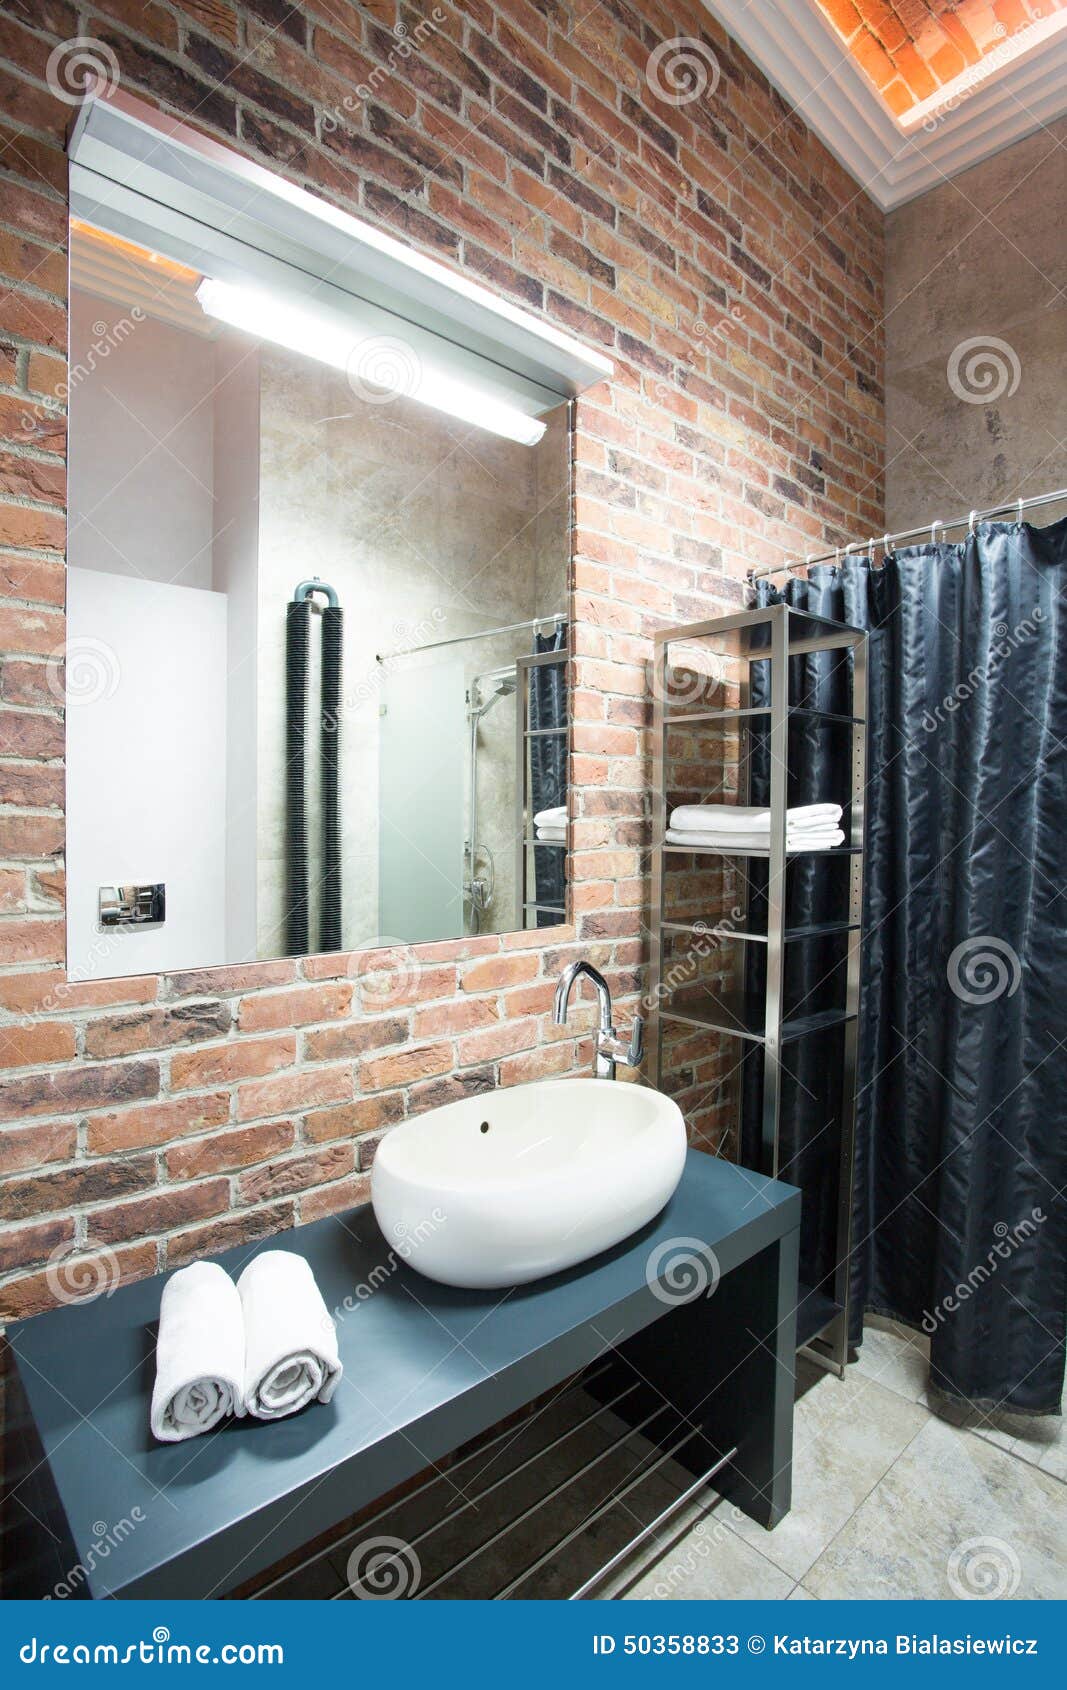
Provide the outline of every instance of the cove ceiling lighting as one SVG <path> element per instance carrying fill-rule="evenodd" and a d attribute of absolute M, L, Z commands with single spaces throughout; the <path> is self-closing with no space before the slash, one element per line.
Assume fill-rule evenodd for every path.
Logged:
<path fill-rule="evenodd" d="M 263 291 L 204 276 L 195 293 L 204 313 L 238 329 L 345 372 L 355 398 L 404 397 L 529 447 L 538 443 L 544 435 L 546 424 L 485 392 L 431 367 L 400 334 L 387 337 L 361 331 L 338 316 L 314 310 Z"/>

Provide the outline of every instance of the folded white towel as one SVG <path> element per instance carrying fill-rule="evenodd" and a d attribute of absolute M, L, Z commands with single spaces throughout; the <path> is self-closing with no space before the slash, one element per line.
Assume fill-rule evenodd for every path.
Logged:
<path fill-rule="evenodd" d="M 159 1441 L 178 1442 L 209 1430 L 230 1414 L 243 1415 L 245 1344 L 241 1300 L 230 1276 L 217 1264 L 200 1261 L 173 1274 L 162 1293 L 156 1352 L 156 1371 L 150 1413 L 151 1430 Z"/>
<path fill-rule="evenodd" d="M 726 830 L 681 830 L 671 828 L 666 833 L 666 843 L 695 848 L 716 849 L 724 852 L 753 850 L 762 851 L 769 849 L 769 834 L 760 831 L 748 833 Z M 842 829 L 807 830 L 787 832 L 786 849 L 792 852 L 830 849 L 845 843 Z"/>
<path fill-rule="evenodd" d="M 555 807 L 545 809 L 535 813 L 533 820 L 535 827 L 565 827 L 567 820 L 567 806 L 563 804 Z"/>
<path fill-rule="evenodd" d="M 669 823 L 672 830 L 721 832 L 734 831 L 749 833 L 770 831 L 771 813 L 769 808 L 728 804 L 679 805 L 671 813 Z M 787 813 L 787 828 L 790 832 L 811 829 L 818 831 L 837 828 L 842 816 L 842 806 L 832 803 L 818 803 L 788 808 Z"/>
<path fill-rule="evenodd" d="M 557 827 L 549 826 L 536 826 L 535 831 L 535 839 L 551 842 L 566 842 L 566 828 L 562 826 Z"/>
<path fill-rule="evenodd" d="M 269 1249 L 254 1257 L 238 1279 L 237 1290 L 244 1313 L 245 1337 L 244 1403 L 247 1414 L 266 1420 L 290 1415 L 316 1399 L 328 1403 L 342 1375 L 335 1328 L 306 1259 L 292 1252 Z"/>

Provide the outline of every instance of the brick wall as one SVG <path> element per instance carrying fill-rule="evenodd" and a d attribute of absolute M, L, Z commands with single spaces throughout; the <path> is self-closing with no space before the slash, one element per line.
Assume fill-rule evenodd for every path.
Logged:
<path fill-rule="evenodd" d="M 454 1096 L 584 1066 L 589 1050 L 548 1021 L 555 976 L 577 949 L 606 968 L 627 1021 L 641 988 L 646 874 L 650 636 L 656 627 L 738 604 L 747 567 L 882 528 L 882 217 L 695 1 L 500 0 L 401 9 L 402 33 L 391 33 L 389 5 L 215 0 L 4 0 L 0 15 L 0 453 L 0 1318 L 36 1311 L 81 1289 L 162 1268 L 361 1201 L 376 1138 L 397 1120 Z M 65 133 L 74 109 L 56 93 L 67 58 L 53 50 L 80 34 L 105 44 L 126 86 L 611 352 L 617 376 L 578 403 L 576 428 L 573 928 L 420 947 L 416 959 L 327 957 L 68 987 L 64 973 L 62 649 L 64 512 Z M 677 35 L 699 36 L 706 88 L 681 104 L 660 44 Z"/>
<path fill-rule="evenodd" d="M 815 0 L 831 24 L 896 116 L 901 116 L 991 54 L 1002 52 L 1008 39 L 1067 6 L 1067 0 Z"/>

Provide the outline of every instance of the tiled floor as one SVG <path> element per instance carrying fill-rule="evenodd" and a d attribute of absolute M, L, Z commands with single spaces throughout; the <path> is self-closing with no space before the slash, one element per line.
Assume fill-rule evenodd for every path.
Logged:
<path fill-rule="evenodd" d="M 623 1565 L 602 1594 L 642 1600 L 701 1598 L 773 1599 L 1014 1597 L 1051 1599 L 1067 1597 L 1067 1477 L 1062 1420 L 1045 1420 L 1025 1426 L 1026 1437 L 959 1428 L 932 1414 L 926 1403 L 927 1341 L 886 1321 L 871 1321 L 860 1356 L 843 1381 L 804 1363 L 795 1417 L 793 1509 L 773 1532 L 765 1532 L 724 1501 L 703 1515 L 697 1503 Z M 442 1598 L 492 1596 L 579 1522 L 609 1489 L 621 1487 L 649 1447 L 616 1422 L 590 1419 L 596 1404 L 580 1389 L 549 1405 L 471 1462 L 287 1577 L 271 1596 L 348 1599 L 360 1544 L 389 1538 L 404 1546 L 385 1576 L 403 1583 L 415 1564 L 420 1593 Z M 565 1597 L 687 1485 L 692 1476 L 667 1465 L 515 1592 L 521 1597 Z M 595 1469 L 569 1488 L 563 1482 L 596 1457 Z M 528 1508 L 531 1518 L 502 1533 L 501 1527 Z M 597 1456 L 617 1436 L 619 1449 Z"/>
<path fill-rule="evenodd" d="M 660 1558 L 625 1594 L 632 1598 L 712 1597 L 816 1599 L 1013 1597 L 1050 1599 L 1067 1597 L 1067 1451 L 1061 1419 L 1035 1421 L 1023 1437 L 951 1426 L 926 1407 L 927 1342 L 913 1333 L 882 1320 L 868 1326 L 859 1362 L 849 1367 L 844 1381 L 823 1373 L 798 1400 L 795 1421 L 793 1510 L 772 1533 L 765 1532 L 723 1505 Z"/>

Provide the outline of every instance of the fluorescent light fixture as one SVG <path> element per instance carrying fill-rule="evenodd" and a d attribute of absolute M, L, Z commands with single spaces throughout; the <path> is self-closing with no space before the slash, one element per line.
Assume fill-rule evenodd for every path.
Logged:
<path fill-rule="evenodd" d="M 378 403 L 385 397 L 403 396 L 524 445 L 535 445 L 545 434 L 544 422 L 495 397 L 485 389 L 460 381 L 444 371 L 430 367 L 415 346 L 404 339 L 401 319 L 395 336 L 359 331 L 338 313 L 330 315 L 310 307 L 295 305 L 277 295 L 205 276 L 196 289 L 196 298 L 206 314 L 239 329 L 345 372 L 355 397 Z"/>
<path fill-rule="evenodd" d="M 908 131 L 928 122 L 935 128 L 937 119 L 951 113 L 977 89 L 1021 57 L 1055 36 L 1067 26 L 1067 11 L 1057 11 L 1037 20 L 1013 32 L 1007 34 L 978 61 L 941 86 L 934 94 L 917 103 L 898 117 L 901 128 Z"/>

